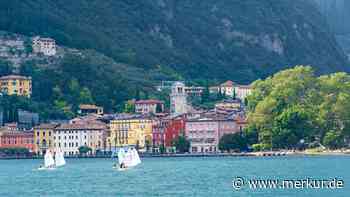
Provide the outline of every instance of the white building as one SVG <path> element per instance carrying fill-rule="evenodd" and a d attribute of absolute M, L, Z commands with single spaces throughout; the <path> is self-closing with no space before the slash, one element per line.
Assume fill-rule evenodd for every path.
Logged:
<path fill-rule="evenodd" d="M 47 56 L 52 56 L 56 55 L 56 44 L 54 39 L 48 38 L 42 38 L 38 36 L 33 38 L 32 43 L 33 52 L 36 53 L 41 53 Z"/>
<path fill-rule="evenodd" d="M 136 113 L 140 113 L 144 114 L 153 113 L 153 114 L 163 112 L 164 108 L 164 102 L 162 101 L 157 100 L 153 99 L 148 99 L 150 100 L 139 100 L 135 102 L 135 111 Z M 159 110 L 157 113 L 157 106 Z"/>
<path fill-rule="evenodd" d="M 247 96 L 251 94 L 252 88 L 250 85 L 239 85 L 237 88 L 236 93 L 236 97 L 240 99 L 242 101 L 244 101 Z"/>
<path fill-rule="evenodd" d="M 243 102 L 248 95 L 252 93 L 251 92 L 252 89 L 250 85 L 241 85 L 237 84 L 232 81 L 229 80 L 217 86 L 210 87 L 210 93 L 216 93 L 220 91 L 223 95 L 224 94 L 229 97 L 233 97 L 235 95 L 237 99 L 238 98 Z"/>
<path fill-rule="evenodd" d="M 188 109 L 187 102 L 187 95 L 185 91 L 185 87 L 184 83 L 180 82 L 175 82 L 172 86 L 170 97 L 170 109 L 172 114 L 178 115 L 182 114 L 187 113 L 187 107 Z"/>
<path fill-rule="evenodd" d="M 101 150 L 104 148 L 105 134 L 106 128 L 101 125 L 93 124 L 62 124 L 55 128 L 53 135 L 53 140 L 54 144 L 53 149 L 58 150 L 59 149 L 63 151 L 64 155 L 75 155 L 79 154 L 79 147 L 84 146 L 89 146 L 92 150 L 92 154 L 96 153 L 96 150 Z"/>

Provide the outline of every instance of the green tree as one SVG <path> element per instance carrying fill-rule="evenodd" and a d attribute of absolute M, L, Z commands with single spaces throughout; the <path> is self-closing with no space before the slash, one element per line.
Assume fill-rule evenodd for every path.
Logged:
<path fill-rule="evenodd" d="M 315 135 L 317 116 L 316 118 L 317 104 L 320 100 L 318 93 L 319 85 L 311 67 L 296 66 L 297 67 L 279 72 L 263 81 L 259 80 L 253 83 L 253 92 L 248 98 L 248 119 L 249 125 L 257 129 L 259 136 L 259 142 L 263 144 L 269 144 L 274 148 L 291 148 L 296 146 L 301 139 L 308 141 L 312 140 Z"/>
<path fill-rule="evenodd" d="M 80 91 L 79 98 L 79 103 L 84 104 L 92 104 L 94 103 L 91 92 L 90 91 L 87 87 L 85 87 Z"/>
<path fill-rule="evenodd" d="M 327 132 L 323 139 L 323 144 L 327 147 L 331 149 L 335 149 L 340 148 L 344 145 L 344 140 L 340 133 L 334 131 L 331 131 Z"/>
<path fill-rule="evenodd" d="M 123 112 L 126 113 L 134 113 L 135 111 L 135 105 L 133 101 L 129 100 L 125 102 Z"/>
<path fill-rule="evenodd" d="M 242 133 L 236 133 L 232 134 L 226 134 L 222 136 L 219 142 L 219 150 L 224 151 L 229 151 L 236 150 L 240 151 L 248 149 L 247 148 L 247 140 L 240 134 Z"/>
<path fill-rule="evenodd" d="M 182 153 L 184 153 L 189 152 L 190 144 L 190 142 L 185 138 L 187 137 L 182 136 L 178 136 L 177 138 L 173 140 L 172 145 L 176 147 L 177 152 Z"/>
<path fill-rule="evenodd" d="M 78 149 L 78 150 L 81 155 L 85 155 L 90 152 L 91 153 L 92 152 L 92 148 L 91 148 L 87 146 L 80 146 Z"/>
<path fill-rule="evenodd" d="M 0 59 L 0 76 L 8 75 L 12 73 L 13 69 L 12 63 L 11 62 Z"/>
<path fill-rule="evenodd" d="M 159 148 L 160 153 L 163 154 L 166 152 L 166 148 L 165 148 L 164 144 L 161 144 Z"/>

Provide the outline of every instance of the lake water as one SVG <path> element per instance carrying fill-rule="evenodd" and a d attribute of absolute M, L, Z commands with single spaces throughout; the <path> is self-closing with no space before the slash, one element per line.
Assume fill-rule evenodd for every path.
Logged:
<path fill-rule="evenodd" d="M 269 157 L 259 158 L 255 157 L 181 158 L 144 158 L 142 164 L 136 168 L 121 172 L 112 169 L 112 159 L 68 159 L 66 167 L 50 171 L 39 171 L 35 170 L 40 164 L 42 160 L 0 160 L 0 197 L 34 196 L 63 197 L 91 197 L 96 196 L 100 197 L 111 196 L 139 196 L 143 197 L 154 196 L 184 197 L 197 196 L 205 197 L 234 196 L 244 197 L 253 196 L 263 196 L 292 197 L 299 196 L 332 197 L 350 197 L 350 156 L 300 157 L 292 156 L 290 157 Z M 255 190 L 246 185 L 242 186 L 241 190 L 233 190 L 232 181 L 235 177 L 241 177 L 248 180 L 253 178 L 294 179 L 328 179 L 335 178 L 344 180 L 344 189 L 261 189 Z"/>

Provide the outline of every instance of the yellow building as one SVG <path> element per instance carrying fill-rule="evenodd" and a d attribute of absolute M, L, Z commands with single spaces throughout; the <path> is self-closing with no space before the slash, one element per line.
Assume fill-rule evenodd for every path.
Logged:
<path fill-rule="evenodd" d="M 143 116 L 133 115 L 129 115 L 127 116 L 119 117 L 114 120 L 110 121 L 110 135 L 107 139 L 107 146 L 109 146 L 110 150 L 114 150 L 118 147 L 133 146 L 138 146 L 140 151 L 146 151 L 148 145 L 150 145 L 152 141 L 152 120 L 148 118 Z"/>
<path fill-rule="evenodd" d="M 54 134 L 54 129 L 59 125 L 55 124 L 40 124 L 39 126 L 35 127 L 34 128 L 34 151 L 38 154 L 42 155 L 45 154 L 46 150 L 49 149 L 53 148 L 53 142 L 54 142 L 53 138 Z"/>
<path fill-rule="evenodd" d="M 25 96 L 30 97 L 32 93 L 32 81 L 31 77 L 22 76 L 16 75 L 10 75 L 6 76 L 0 77 L 0 86 L 1 92 L 8 95 L 12 95 Z"/>

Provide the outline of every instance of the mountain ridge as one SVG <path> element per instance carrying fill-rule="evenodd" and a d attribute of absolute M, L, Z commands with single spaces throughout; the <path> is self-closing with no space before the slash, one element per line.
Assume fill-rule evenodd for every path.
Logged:
<path fill-rule="evenodd" d="M 153 69 L 160 65 L 177 73 L 187 79 L 199 79 L 204 80 L 208 78 L 220 80 L 232 79 L 240 83 L 249 83 L 256 79 L 265 77 L 282 69 L 301 64 L 315 66 L 317 73 L 327 73 L 337 71 L 349 71 L 348 63 L 345 56 L 335 40 L 322 16 L 312 3 L 299 0 L 293 1 L 261 1 L 257 0 L 243 1 L 185 1 L 162 0 L 150 1 L 132 1 L 128 0 L 114 1 L 110 0 L 102 1 L 94 1 L 78 0 L 73 2 L 69 1 L 14 0 L 10 2 L 0 3 L 0 29 L 12 32 L 28 35 L 42 35 L 55 38 L 58 43 L 70 47 L 82 49 L 92 48 L 120 62 L 148 70 Z"/>

